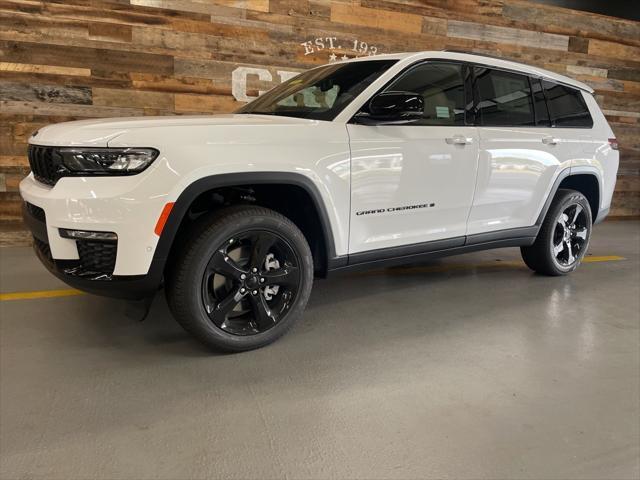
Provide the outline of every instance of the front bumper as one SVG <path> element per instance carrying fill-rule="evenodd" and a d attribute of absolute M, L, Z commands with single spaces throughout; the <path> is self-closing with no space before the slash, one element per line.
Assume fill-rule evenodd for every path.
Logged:
<path fill-rule="evenodd" d="M 34 239 L 33 246 L 38 257 L 45 267 L 55 276 L 67 284 L 80 290 L 99 295 L 129 299 L 140 299 L 153 295 L 161 285 L 162 279 L 162 266 L 160 262 L 152 262 L 151 267 L 146 275 L 112 275 L 95 272 L 82 267 L 81 260 L 57 260 L 52 257 L 47 229 L 46 219 L 44 211 L 24 201 L 23 208 L 23 214 L 24 222 L 31 231 Z"/>
<path fill-rule="evenodd" d="M 31 173 L 20 184 L 20 193 L 24 201 L 43 209 L 46 213 L 46 229 L 52 257 L 57 260 L 78 260 L 78 251 L 76 243 L 73 239 L 63 238 L 58 229 L 114 232 L 118 237 L 118 250 L 113 271 L 114 276 L 144 275 L 148 272 L 154 256 L 158 238 L 154 231 L 155 224 L 166 202 L 165 195 L 157 193 L 162 189 L 162 183 L 145 172 L 139 175 L 128 177 L 70 177 L 62 178 L 52 187 L 39 183 Z"/>

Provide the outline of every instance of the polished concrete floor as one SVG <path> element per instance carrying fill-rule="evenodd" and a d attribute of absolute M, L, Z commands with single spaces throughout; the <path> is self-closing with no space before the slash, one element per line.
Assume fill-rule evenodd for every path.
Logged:
<path fill-rule="evenodd" d="M 85 295 L 0 302 L 0 477 L 63 479 L 321 478 L 628 479 L 640 477 L 640 222 L 609 222 L 597 227 L 592 243 L 590 261 L 569 277 L 550 278 L 534 275 L 522 266 L 516 248 L 450 258 L 426 265 L 340 276 L 316 283 L 305 318 L 289 335 L 270 347 L 244 354 L 215 355 L 198 346 L 171 320 L 162 296 L 157 297 L 148 320 L 139 323 L 121 302 Z M 1 249 L 0 292 L 66 289 L 40 266 L 28 248 Z"/>

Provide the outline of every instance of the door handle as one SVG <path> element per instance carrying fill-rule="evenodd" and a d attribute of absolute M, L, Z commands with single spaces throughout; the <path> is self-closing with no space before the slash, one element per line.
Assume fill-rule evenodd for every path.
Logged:
<path fill-rule="evenodd" d="M 471 137 L 467 137 L 460 135 L 453 135 L 455 136 L 445 138 L 446 143 L 452 145 L 462 145 L 469 144 L 473 142 L 473 138 Z"/>
<path fill-rule="evenodd" d="M 549 145 L 555 145 L 559 143 L 560 143 L 560 139 L 549 136 L 542 138 L 542 143 Z"/>

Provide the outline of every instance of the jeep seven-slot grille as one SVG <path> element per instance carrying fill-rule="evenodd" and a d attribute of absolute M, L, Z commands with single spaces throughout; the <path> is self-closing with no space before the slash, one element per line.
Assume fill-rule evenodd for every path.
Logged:
<path fill-rule="evenodd" d="M 55 147 L 50 147 L 33 145 L 29 145 L 28 150 L 28 155 L 30 166 L 35 178 L 42 183 L 53 186 L 60 177 L 58 170 L 59 168 L 59 156 L 56 151 Z"/>
<path fill-rule="evenodd" d="M 117 242 L 77 240 L 77 246 L 80 262 L 80 268 L 82 271 L 109 275 L 113 274 L 116 260 L 117 246 Z"/>

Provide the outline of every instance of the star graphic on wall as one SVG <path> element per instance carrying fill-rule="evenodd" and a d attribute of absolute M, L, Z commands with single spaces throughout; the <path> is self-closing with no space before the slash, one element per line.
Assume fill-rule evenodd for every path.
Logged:
<path fill-rule="evenodd" d="M 337 59 L 337 55 L 336 57 L 335 53 L 331 53 L 331 56 L 330 54 L 329 58 L 331 62 L 335 62 Z"/>
<path fill-rule="evenodd" d="M 345 60 L 347 60 L 351 57 L 346 56 L 346 54 L 345 54 L 340 58 L 344 61 Z"/>

